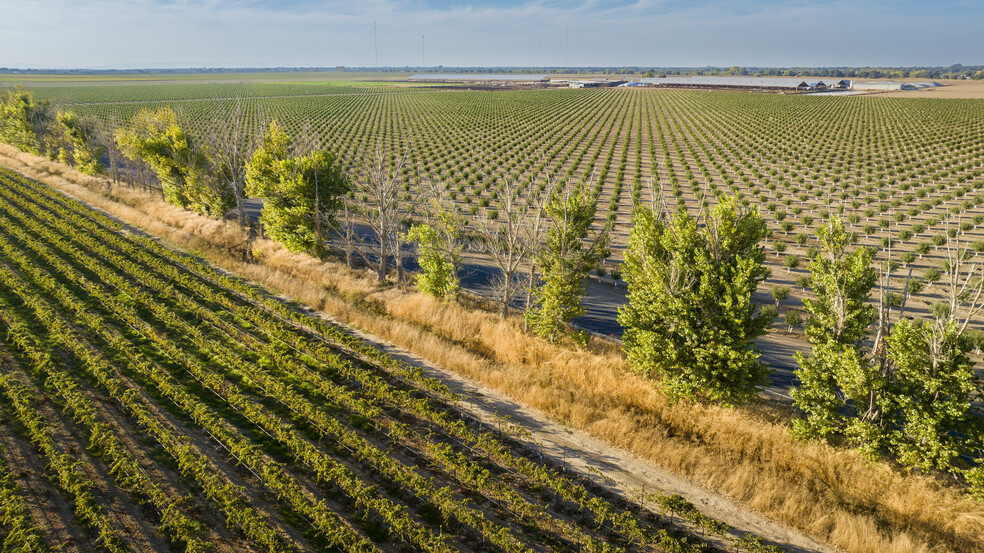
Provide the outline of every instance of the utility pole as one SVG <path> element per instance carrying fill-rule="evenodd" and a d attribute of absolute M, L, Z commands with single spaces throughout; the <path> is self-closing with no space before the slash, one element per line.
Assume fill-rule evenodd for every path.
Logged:
<path fill-rule="evenodd" d="M 565 67 L 569 67 L 568 58 L 569 31 L 569 28 L 565 27 Z"/>
<path fill-rule="evenodd" d="M 376 30 L 376 23 L 377 22 L 373 21 L 373 38 L 374 50 L 375 66 L 377 70 L 379 66 L 378 61 L 378 42 Z"/>
<path fill-rule="evenodd" d="M 538 34 L 537 51 L 537 68 L 541 68 L 541 36 L 542 35 Z"/>
<path fill-rule="evenodd" d="M 425 46 L 425 35 L 421 35 L 422 53 L 422 67 L 426 67 Z"/>

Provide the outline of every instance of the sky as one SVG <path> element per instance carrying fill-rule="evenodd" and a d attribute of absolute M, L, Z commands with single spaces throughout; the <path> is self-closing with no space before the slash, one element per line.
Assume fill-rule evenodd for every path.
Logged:
<path fill-rule="evenodd" d="M 359 66 L 640 66 L 644 67 L 701 66 L 813 67 L 828 66 L 939 66 L 984 64 L 984 1 L 980 0 L 832 0 L 586 0 L 570 2 L 537 0 L 451 2 L 446 0 L 323 0 L 0 0 L 0 67 L 37 68 L 308 67 Z"/>

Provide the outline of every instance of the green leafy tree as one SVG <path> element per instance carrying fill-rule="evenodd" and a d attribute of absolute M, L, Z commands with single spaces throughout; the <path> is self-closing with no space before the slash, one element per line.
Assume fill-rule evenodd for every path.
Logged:
<path fill-rule="evenodd" d="M 868 358 L 862 350 L 868 327 L 877 317 L 875 308 L 867 303 L 878 276 L 872 265 L 872 250 L 865 248 L 850 249 L 849 236 L 840 217 L 835 216 L 817 229 L 818 251 L 810 265 L 811 279 L 816 298 L 805 298 L 803 302 L 810 316 L 804 329 L 813 349 L 809 356 L 795 353 L 800 369 L 794 371 L 801 384 L 791 391 L 794 402 L 807 416 L 793 422 L 793 434 L 805 438 L 822 438 L 844 428 L 844 422 L 839 411 L 849 399 L 863 400 L 865 395 L 871 393 L 874 381 Z"/>
<path fill-rule="evenodd" d="M 55 153 L 49 147 L 48 143 L 51 133 L 52 119 L 49 101 L 36 100 L 32 92 L 22 90 L 18 89 L 8 89 L 5 96 L 0 102 L 0 140 L 23 151 L 38 155 L 49 155 Z"/>
<path fill-rule="evenodd" d="M 702 224 L 683 209 L 670 218 L 657 208 L 639 208 L 635 214 L 624 264 L 624 277 L 629 287 L 629 303 L 620 309 L 619 321 L 625 329 L 623 340 L 630 364 L 641 374 L 658 378 L 663 389 L 673 398 L 699 398 L 731 404 L 741 403 L 756 393 L 756 386 L 767 382 L 769 369 L 762 361 L 753 340 L 764 334 L 776 315 L 775 308 L 757 311 L 751 296 L 766 277 L 765 254 L 761 243 L 767 231 L 765 222 L 756 209 L 746 209 L 735 197 L 723 196 Z"/>
<path fill-rule="evenodd" d="M 315 151 L 303 156 L 291 156 L 291 138 L 273 121 L 264 137 L 262 145 L 256 150 L 246 167 L 246 193 L 251 196 L 265 198 L 261 220 L 268 235 L 292 251 L 305 251 L 320 256 L 325 256 L 329 231 L 337 225 L 335 215 L 342 204 L 342 198 L 349 190 L 349 183 L 340 165 L 332 154 L 324 151 Z"/>
<path fill-rule="evenodd" d="M 788 286 L 777 285 L 770 290 L 770 294 L 775 301 L 777 310 L 779 306 L 780 306 L 781 302 L 788 298 L 790 294 L 790 290 Z"/>
<path fill-rule="evenodd" d="M 888 339 L 889 352 L 895 364 L 892 394 L 887 394 L 882 404 L 891 423 L 888 439 L 889 446 L 903 465 L 924 470 L 951 470 L 954 460 L 973 451 L 973 442 L 967 439 L 973 420 L 973 395 L 978 383 L 973 364 L 967 354 L 971 346 L 962 338 L 958 324 L 941 316 L 928 324 L 903 320 L 895 325 Z"/>
<path fill-rule="evenodd" d="M 221 217 L 235 204 L 233 194 L 224 186 L 209 163 L 207 154 L 194 146 L 192 139 L 179 127 L 174 111 L 167 107 L 154 110 L 142 110 L 135 116 L 129 129 L 117 129 L 115 140 L 121 152 L 130 159 L 141 159 L 149 165 L 159 180 L 165 200 L 174 205 L 214 217 Z"/>
<path fill-rule="evenodd" d="M 60 125 L 65 139 L 65 143 L 59 153 L 59 160 L 64 163 L 74 165 L 83 173 L 91 175 L 99 174 L 104 169 L 99 159 L 106 151 L 105 147 L 97 143 L 95 135 L 95 127 L 88 121 L 80 117 L 72 111 L 58 112 L 55 119 Z"/>
<path fill-rule="evenodd" d="M 460 289 L 460 281 L 458 270 L 460 266 L 461 234 L 463 222 L 460 218 L 445 212 L 438 216 L 436 222 L 414 224 L 408 233 L 407 240 L 417 245 L 418 251 L 418 262 L 422 271 L 416 276 L 416 283 L 419 289 L 426 294 L 451 301 L 457 297 Z"/>
<path fill-rule="evenodd" d="M 803 300 L 812 316 L 806 327 L 813 351 L 809 356 L 798 354 L 800 387 L 791 391 L 796 403 L 807 415 L 793 423 L 793 432 L 800 437 L 823 438 L 842 433 L 867 456 L 890 451 L 905 467 L 965 474 L 972 487 L 981 485 L 979 470 L 966 467 L 960 457 L 979 455 L 982 448 L 980 423 L 972 399 L 981 385 L 968 354 L 974 345 L 966 335 L 967 326 L 980 310 L 984 286 L 977 266 L 966 266 L 969 255 L 954 237 L 946 242 L 947 279 L 943 284 L 946 301 L 933 307 L 931 322 L 903 320 L 890 324 L 891 296 L 900 296 L 899 306 L 904 309 L 906 295 L 890 292 L 890 271 L 884 275 L 880 311 L 866 302 L 879 277 L 871 264 L 873 252 L 865 247 L 847 253 L 843 224 L 835 217 L 817 231 L 821 249 L 810 268 L 817 298 Z M 869 336 L 868 327 L 878 319 L 877 331 L 869 351 L 863 347 Z"/>
<path fill-rule="evenodd" d="M 407 241 L 417 245 L 419 263 L 421 270 L 416 277 L 416 283 L 419 289 L 426 294 L 450 301 L 456 299 L 460 289 L 460 279 L 458 274 L 461 263 L 461 253 L 464 245 L 463 240 L 464 219 L 447 193 L 447 187 L 429 180 L 425 193 L 427 206 L 423 209 L 424 221 L 412 225 L 406 237 Z"/>
<path fill-rule="evenodd" d="M 534 305 L 525 312 L 526 321 L 537 335 L 555 341 L 568 334 L 570 321 L 586 312 L 581 302 L 586 286 L 585 280 L 590 270 L 596 267 L 609 254 L 610 232 L 607 226 L 599 232 L 591 233 L 590 229 L 596 212 L 596 202 L 585 184 L 567 185 L 558 188 L 543 210 L 550 222 L 545 245 L 537 257 L 537 268 L 543 276 L 544 281 L 533 293 Z M 587 337 L 584 333 L 575 333 L 574 338 L 581 343 L 586 343 Z"/>

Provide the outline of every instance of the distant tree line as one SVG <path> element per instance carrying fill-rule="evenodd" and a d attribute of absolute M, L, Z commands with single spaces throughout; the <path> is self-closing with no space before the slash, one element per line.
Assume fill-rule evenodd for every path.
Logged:
<path fill-rule="evenodd" d="M 371 72 L 394 73 L 417 72 L 461 74 L 597 74 L 654 76 L 659 75 L 718 75 L 808 77 L 830 77 L 860 79 L 902 78 L 933 79 L 984 79 L 984 65 L 966 66 L 958 63 L 950 66 L 940 66 L 850 67 L 846 66 L 824 67 L 770 67 L 736 66 L 724 67 L 590 66 L 567 67 L 561 66 L 522 67 L 518 66 L 480 67 L 409 66 L 363 67 L 336 66 L 332 67 L 216 68 L 142 69 L 118 69 L 100 70 L 78 69 L 46 69 L 0 68 L 0 73 L 32 75 L 74 75 L 207 74 L 315 72 L 331 72 L 350 73 Z"/>

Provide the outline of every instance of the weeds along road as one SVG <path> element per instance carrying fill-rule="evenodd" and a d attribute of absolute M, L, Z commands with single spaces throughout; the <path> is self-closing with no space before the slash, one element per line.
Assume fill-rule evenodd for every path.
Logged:
<path fill-rule="evenodd" d="M 578 327 L 603 336 L 620 340 L 623 330 L 617 319 L 619 307 L 627 302 L 627 290 L 623 282 L 618 287 L 591 276 L 582 304 L 587 310 L 586 314 L 574 320 L 574 324 Z M 762 360 L 771 366 L 773 370 L 770 383 L 765 389 L 769 395 L 790 401 L 788 393 L 795 381 L 794 369 L 798 367 L 794 357 L 795 352 L 809 352 L 808 342 L 801 336 L 775 331 L 758 339 L 757 344 L 762 354 Z M 494 283 L 501 273 L 487 257 L 467 253 L 463 258 L 463 266 L 461 272 L 462 288 L 469 293 L 484 296 L 491 296 Z M 246 201 L 246 210 L 250 219 L 257 221 L 261 215 L 262 200 L 250 199 Z M 360 225 L 356 232 L 368 244 L 374 243 L 374 235 L 367 225 Z M 760 304 L 770 304 L 773 300 L 764 292 L 759 291 L 753 299 Z M 416 262 L 407 259 L 406 269 L 417 270 Z M 516 308 L 523 306 L 524 298 L 521 294 L 515 301 Z"/>

